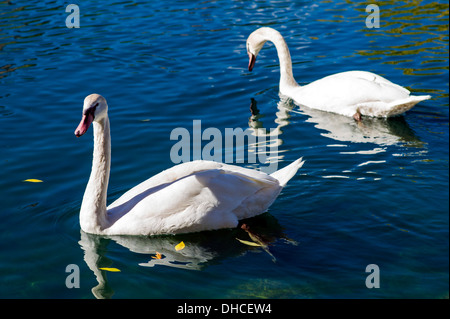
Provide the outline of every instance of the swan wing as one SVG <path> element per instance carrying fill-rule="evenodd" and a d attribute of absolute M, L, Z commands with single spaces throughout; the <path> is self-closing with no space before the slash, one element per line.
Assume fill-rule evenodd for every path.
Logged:
<path fill-rule="evenodd" d="M 209 161 L 203 161 L 194 161 L 180 164 L 165 170 L 142 182 L 129 190 L 107 207 L 108 210 L 112 209 L 130 201 L 130 200 L 139 195 L 144 191 L 152 189 L 155 191 L 166 184 L 174 182 L 182 178 L 197 172 L 210 169 L 218 169 L 222 167 L 221 163 Z"/>
<path fill-rule="evenodd" d="M 235 227 L 239 219 L 263 213 L 274 200 L 281 190 L 278 180 L 264 173 L 235 166 L 206 161 L 197 161 L 178 165 L 155 176 L 137 186 L 128 192 L 107 208 L 111 224 L 107 230 L 108 234 L 135 234 L 147 235 L 173 233 L 181 233 L 224 228 Z M 255 203 L 259 205 L 249 205 Z"/>

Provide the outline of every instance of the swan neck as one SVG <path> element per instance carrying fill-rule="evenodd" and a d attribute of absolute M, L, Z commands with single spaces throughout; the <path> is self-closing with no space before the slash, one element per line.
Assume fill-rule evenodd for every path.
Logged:
<path fill-rule="evenodd" d="M 286 92 L 290 88 L 298 87 L 299 85 L 295 80 L 293 75 L 292 66 L 291 56 L 287 45 L 285 40 L 281 34 L 277 33 L 272 36 L 269 40 L 273 42 L 276 48 L 279 60 L 280 66 L 280 92 L 282 93 Z"/>
<path fill-rule="evenodd" d="M 81 227 L 85 232 L 92 233 L 101 233 L 103 229 L 107 227 L 107 211 L 106 207 L 107 197 L 107 192 L 110 172 L 111 150 L 110 129 L 108 116 L 100 121 L 93 121 L 94 139 L 94 145 L 92 167 L 90 177 L 84 195 L 80 213 L 80 223 Z"/>

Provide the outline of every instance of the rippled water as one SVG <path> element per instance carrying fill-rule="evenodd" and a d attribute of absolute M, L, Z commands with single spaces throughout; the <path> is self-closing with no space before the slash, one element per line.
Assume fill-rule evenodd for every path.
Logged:
<path fill-rule="evenodd" d="M 0 172 L 1 208 L 0 248 L 1 298 L 355 298 L 448 298 L 448 202 L 448 125 L 449 121 L 448 84 L 448 3 L 441 1 L 420 1 L 410 2 L 378 1 L 381 16 L 379 29 L 367 29 L 365 5 L 358 2 L 248 1 L 121 1 L 106 5 L 94 0 L 80 3 L 80 29 L 68 29 L 65 25 L 67 3 L 60 1 L 0 1 L 0 121 L 2 165 Z M 252 128 L 275 129 L 279 132 L 276 158 L 280 168 L 303 155 L 307 163 L 291 181 L 268 212 L 245 222 L 270 241 L 269 251 L 244 245 L 235 238 L 250 240 L 240 228 L 185 235 L 144 238 L 123 237 L 105 238 L 80 233 L 78 214 L 91 166 L 92 148 L 91 132 L 78 140 L 72 134 L 80 119 L 83 97 L 95 91 L 108 98 L 112 140 L 112 166 L 109 193 L 109 202 L 142 180 L 172 166 L 170 133 L 178 126 L 193 132 L 193 120 L 201 120 L 202 129 Z M 351 119 L 295 106 L 291 101 L 280 100 L 278 93 L 279 68 L 274 46 L 268 43 L 260 53 L 254 72 L 248 73 L 245 40 L 259 26 L 270 26 L 282 32 L 290 48 L 296 78 L 302 85 L 329 74 L 354 69 L 372 71 L 410 89 L 414 94 L 431 94 L 433 99 L 420 103 L 403 116 L 387 120 L 366 119 L 360 127 Z M 378 264 L 380 271 L 380 288 L 368 289 L 365 284 L 368 264 Z M 66 288 L 66 265 L 74 264 L 80 268 L 80 288 Z M 261 115 L 250 120 L 250 99 L 254 98 Z M 100 267 L 117 267 L 121 272 L 103 272 Z M 184 240 L 186 248 L 178 252 L 173 247 Z M 152 258 L 157 250 L 167 258 L 157 260 Z M 22 182 L 29 178 L 40 179 L 41 183 Z M 258 169 L 260 164 L 238 164 Z"/>

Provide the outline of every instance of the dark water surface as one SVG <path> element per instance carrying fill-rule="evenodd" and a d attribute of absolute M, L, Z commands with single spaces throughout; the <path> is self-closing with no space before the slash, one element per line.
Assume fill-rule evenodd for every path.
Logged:
<path fill-rule="evenodd" d="M 348 1 L 191 1 L 116 1 L 107 5 L 98 1 L 80 1 L 80 29 L 66 28 L 65 1 L 0 1 L 0 145 L 1 155 L 0 298 L 86 298 L 103 297 L 124 298 L 449 298 L 449 160 L 448 3 L 443 1 L 378 1 L 381 16 L 379 28 L 366 28 L 366 4 Z M 275 160 L 281 168 L 302 155 L 307 162 L 266 213 L 246 222 L 270 241 L 269 251 L 239 243 L 236 238 L 251 240 L 241 228 L 193 234 L 150 238 L 117 237 L 105 238 L 80 233 L 78 215 L 92 160 L 92 129 L 80 140 L 72 135 L 80 119 L 83 98 L 96 91 L 108 99 L 112 141 L 112 163 L 108 202 L 148 177 L 174 165 L 169 154 L 176 141 L 169 139 L 173 128 L 181 127 L 193 132 L 193 120 L 201 120 L 202 130 L 212 126 L 223 132 L 228 128 L 260 127 L 279 131 Z M 330 74 L 355 69 L 375 72 L 411 90 L 415 95 L 430 94 L 432 99 L 421 103 L 399 118 L 366 120 L 359 128 L 352 119 L 299 107 L 278 97 L 279 66 L 274 46 L 266 43 L 251 74 L 247 70 L 246 37 L 261 25 L 279 29 L 289 45 L 297 81 L 302 85 Z M 371 263 L 380 268 L 380 288 L 367 289 L 365 269 Z M 76 265 L 80 271 L 80 288 L 66 288 L 67 265 Z M 249 124 L 251 98 L 255 99 L 261 116 Z M 183 240 L 187 247 L 177 252 L 173 247 Z M 114 267 L 121 272 L 106 272 L 99 267 Z M 237 164 L 258 169 L 262 163 Z M 154 260 L 156 250 L 166 258 Z M 40 179 L 40 183 L 23 182 L 27 179 Z"/>

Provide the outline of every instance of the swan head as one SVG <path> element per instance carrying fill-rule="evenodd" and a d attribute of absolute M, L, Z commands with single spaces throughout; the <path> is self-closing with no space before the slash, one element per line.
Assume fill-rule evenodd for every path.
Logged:
<path fill-rule="evenodd" d="M 256 58 L 258 54 L 264 45 L 267 40 L 260 31 L 262 28 L 255 31 L 248 37 L 246 45 L 247 47 L 247 52 L 249 57 L 249 61 L 248 70 L 252 71 L 256 61 Z"/>
<path fill-rule="evenodd" d="M 268 27 L 261 27 L 250 34 L 247 40 L 247 52 L 249 57 L 249 61 L 248 70 L 252 71 L 258 54 L 264 45 L 267 41 L 271 41 L 275 43 L 284 41 L 282 35 L 276 30 L 272 28 Z"/>
<path fill-rule="evenodd" d="M 81 121 L 75 131 L 75 136 L 79 137 L 86 133 L 86 132 L 93 121 L 100 122 L 104 119 L 107 115 L 108 106 L 105 98 L 98 94 L 90 94 L 84 99 L 83 112 Z"/>

